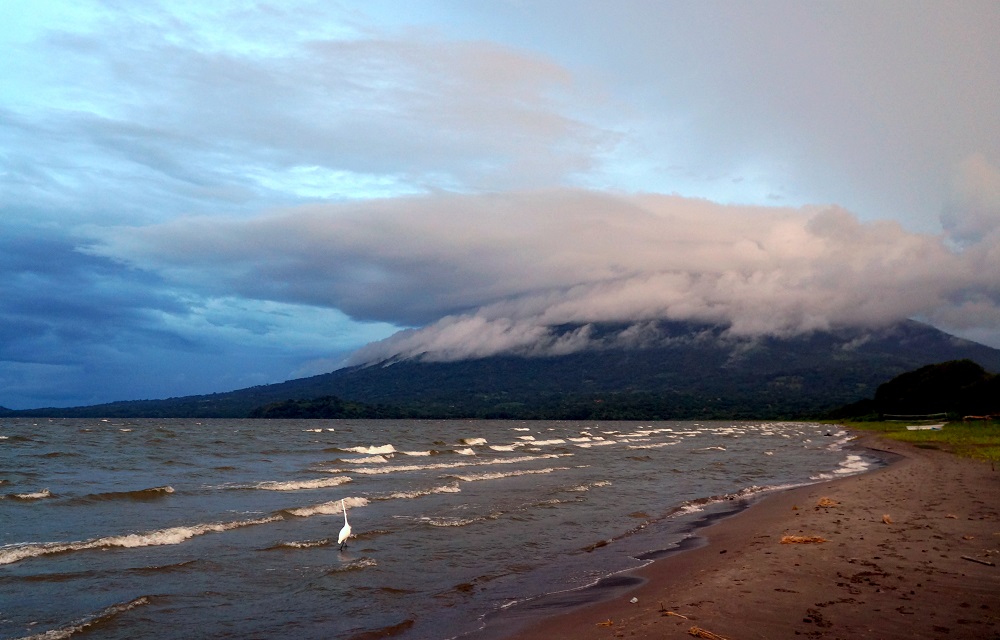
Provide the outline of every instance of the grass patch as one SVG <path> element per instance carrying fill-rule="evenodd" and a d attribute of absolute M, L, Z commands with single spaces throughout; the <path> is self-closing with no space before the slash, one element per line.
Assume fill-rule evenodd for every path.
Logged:
<path fill-rule="evenodd" d="M 931 449 L 941 449 L 965 457 L 991 461 L 1000 461 L 1000 421 L 949 422 L 939 431 L 926 430 L 910 431 L 906 429 L 906 423 L 896 422 L 859 422 L 847 421 L 841 423 L 853 429 L 875 432 L 895 440 L 913 443 L 917 447 Z"/>

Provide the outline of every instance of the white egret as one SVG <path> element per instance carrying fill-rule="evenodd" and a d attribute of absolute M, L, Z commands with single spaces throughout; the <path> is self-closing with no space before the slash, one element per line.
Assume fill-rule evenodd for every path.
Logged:
<path fill-rule="evenodd" d="M 340 532 L 337 541 L 340 546 L 341 550 L 345 547 L 347 539 L 351 536 L 351 527 L 348 521 L 344 499 L 342 499 L 342 510 L 344 514 L 344 519 L 345 523 Z"/>

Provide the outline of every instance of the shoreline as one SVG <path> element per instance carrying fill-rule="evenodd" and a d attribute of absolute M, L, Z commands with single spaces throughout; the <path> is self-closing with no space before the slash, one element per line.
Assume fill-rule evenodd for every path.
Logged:
<path fill-rule="evenodd" d="M 618 591 L 609 599 L 581 605 L 569 600 L 564 611 L 539 615 L 499 615 L 472 637 L 533 640 L 639 638 L 690 638 L 698 628 L 707 633 L 701 637 L 746 638 L 806 637 L 829 638 L 991 637 L 1000 631 L 1000 476 L 990 464 L 863 434 L 857 444 L 887 459 L 887 465 L 865 473 L 802 486 L 767 495 L 700 528 L 680 548 L 668 550 L 646 566 L 612 577 Z M 821 537 L 825 542 L 781 544 L 782 536 Z"/>

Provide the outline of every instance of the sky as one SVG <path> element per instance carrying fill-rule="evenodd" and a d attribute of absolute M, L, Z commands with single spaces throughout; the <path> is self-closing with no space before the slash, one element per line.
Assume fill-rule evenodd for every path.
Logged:
<path fill-rule="evenodd" d="M 552 326 L 616 321 L 635 330 L 662 319 L 721 323 L 735 336 L 792 335 L 844 327 L 879 328 L 908 317 L 1000 349 L 1000 4 L 994 1 L 542 0 L 273 1 L 6 0 L 0 4 L 0 242 L 0 407 L 58 407 L 229 391 L 400 356 L 444 360 L 508 353 L 543 355 L 588 348 L 587 330 L 556 338 Z"/>

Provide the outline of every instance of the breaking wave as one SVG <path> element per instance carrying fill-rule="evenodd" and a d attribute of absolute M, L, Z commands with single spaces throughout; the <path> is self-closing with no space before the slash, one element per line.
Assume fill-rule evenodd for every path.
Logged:
<path fill-rule="evenodd" d="M 332 478 L 324 478 L 309 480 L 287 481 L 282 482 L 276 481 L 263 482 L 253 486 L 251 488 L 275 491 L 293 491 L 309 489 L 328 488 L 351 482 L 351 478 L 344 476 L 339 476 Z"/>
<path fill-rule="evenodd" d="M 105 537 L 75 542 L 60 542 L 19 544 L 0 547 L 0 565 L 8 564 L 35 557 L 94 549 L 102 549 L 118 547 L 129 548 L 178 544 L 196 536 L 278 521 L 283 518 L 279 515 L 248 520 L 174 527 L 148 532 Z"/>
<path fill-rule="evenodd" d="M 112 605 L 95 614 L 88 616 L 61 628 L 47 631 L 43 633 L 24 637 L 19 640 L 64 640 L 78 634 L 88 632 L 109 622 L 118 616 L 138 607 L 150 604 L 152 599 L 148 596 L 143 596 L 127 602 Z"/>

